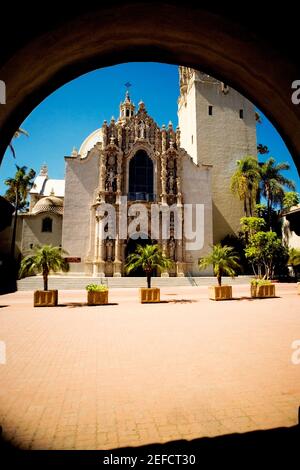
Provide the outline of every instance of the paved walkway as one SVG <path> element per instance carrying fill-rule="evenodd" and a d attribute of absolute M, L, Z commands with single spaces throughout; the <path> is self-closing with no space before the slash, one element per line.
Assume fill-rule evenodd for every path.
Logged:
<path fill-rule="evenodd" d="M 292 342 L 300 337 L 300 298 L 294 285 L 277 285 L 280 298 L 260 300 L 243 299 L 216 303 L 207 299 L 207 287 L 189 287 L 163 288 L 161 296 L 165 303 L 141 306 L 137 301 L 137 289 L 115 289 L 110 292 L 111 305 L 103 307 L 88 307 L 84 305 L 86 293 L 82 291 L 64 291 L 59 293 L 59 302 L 64 305 L 57 308 L 32 308 L 32 292 L 20 292 L 0 297 L 0 340 L 6 343 L 6 365 L 0 365 L 0 421 L 6 437 L 25 448 L 40 449 L 105 449 L 181 439 L 187 439 L 282 426 L 291 426 L 297 423 L 297 411 L 300 404 L 300 365 L 291 364 Z M 238 297 L 248 295 L 249 286 L 236 286 L 233 293 Z"/>

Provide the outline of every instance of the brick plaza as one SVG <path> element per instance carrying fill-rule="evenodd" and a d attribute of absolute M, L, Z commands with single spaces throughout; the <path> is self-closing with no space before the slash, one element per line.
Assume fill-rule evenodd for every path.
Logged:
<path fill-rule="evenodd" d="M 19 292 L 0 296 L 0 340 L 6 343 L 6 364 L 0 364 L 0 422 L 5 438 L 25 449 L 111 449 L 127 446 L 138 446 L 149 443 L 162 443 L 178 439 L 187 439 L 295 425 L 300 401 L 300 366 L 292 363 L 292 342 L 300 338 L 300 299 L 294 284 L 281 284 L 277 286 L 278 299 L 249 300 L 249 285 L 234 286 L 233 290 L 236 301 L 214 302 L 207 299 L 207 287 L 167 287 L 161 289 L 161 304 L 139 305 L 137 289 L 110 289 L 108 306 L 86 307 L 86 291 L 60 291 L 58 308 L 32 308 L 33 292 Z"/>

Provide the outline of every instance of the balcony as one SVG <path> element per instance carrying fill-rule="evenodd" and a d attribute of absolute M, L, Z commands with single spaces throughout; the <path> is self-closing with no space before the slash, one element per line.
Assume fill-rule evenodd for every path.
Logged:
<path fill-rule="evenodd" d="M 151 202 L 155 201 L 156 197 L 157 196 L 153 193 L 141 192 L 129 192 L 128 195 L 128 200 L 131 201 L 140 201 Z"/>

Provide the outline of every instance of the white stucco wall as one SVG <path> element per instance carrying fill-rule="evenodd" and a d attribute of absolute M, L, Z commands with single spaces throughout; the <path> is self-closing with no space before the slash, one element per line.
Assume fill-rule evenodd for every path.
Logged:
<path fill-rule="evenodd" d="M 179 123 L 181 130 L 181 146 L 187 150 L 198 163 L 212 164 L 213 234 L 214 243 L 221 240 L 225 235 L 238 231 L 240 219 L 243 215 L 242 204 L 230 193 L 230 179 L 235 170 L 237 160 L 247 155 L 257 156 L 256 128 L 255 111 L 254 107 L 247 99 L 231 88 L 227 94 L 222 93 L 220 81 L 216 84 L 200 81 L 197 72 L 196 77 L 186 96 L 186 107 L 182 104 L 179 113 Z M 193 147 L 189 144 L 194 130 L 190 123 L 194 118 L 197 126 L 196 143 Z M 212 117 L 208 112 L 208 106 L 213 106 Z M 240 118 L 240 110 L 243 110 L 243 119 Z"/>
<path fill-rule="evenodd" d="M 210 246 L 213 241 L 212 210 L 211 179 L 211 168 L 196 165 L 189 156 L 190 155 L 185 154 L 183 160 L 183 175 L 182 179 L 183 197 L 184 204 L 197 204 L 204 205 L 204 224 L 203 228 L 204 232 L 204 241 L 203 248 L 199 250 L 194 250 L 186 251 L 186 271 L 194 275 L 200 275 L 198 265 L 199 258 L 206 255 L 210 250 Z M 201 275 L 211 275 L 211 268 L 205 271 L 201 271 Z"/>
<path fill-rule="evenodd" d="M 62 246 L 68 252 L 70 257 L 80 257 L 83 262 L 71 264 L 70 268 L 70 272 L 84 272 L 84 267 L 83 263 L 89 249 L 90 229 L 90 209 L 93 202 L 93 195 L 98 185 L 99 173 L 99 158 L 96 153 L 92 153 L 85 159 L 66 157 L 66 171 L 65 178 L 66 184 L 65 188 L 64 211 L 63 223 Z"/>

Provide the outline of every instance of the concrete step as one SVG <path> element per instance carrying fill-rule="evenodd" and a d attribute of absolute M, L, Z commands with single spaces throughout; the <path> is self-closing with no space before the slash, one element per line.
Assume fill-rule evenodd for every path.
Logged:
<path fill-rule="evenodd" d="M 147 287 L 146 277 L 114 277 L 100 278 L 61 276 L 49 276 L 48 286 L 50 289 L 69 290 L 80 290 L 85 288 L 87 284 L 98 284 L 102 283 L 106 285 L 110 288 L 120 288 L 125 287 L 130 288 Z M 212 277 L 190 277 L 152 277 L 152 287 L 165 287 L 188 286 L 205 286 L 216 284 L 216 279 Z M 17 287 L 19 291 L 43 289 L 43 281 L 42 276 L 33 276 L 22 279 L 17 282 Z M 228 278 L 223 279 L 224 284 L 236 285 L 241 284 L 249 284 L 252 276 L 240 276 L 234 279 Z"/>

